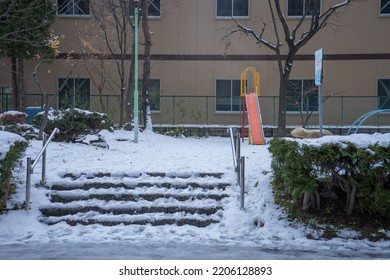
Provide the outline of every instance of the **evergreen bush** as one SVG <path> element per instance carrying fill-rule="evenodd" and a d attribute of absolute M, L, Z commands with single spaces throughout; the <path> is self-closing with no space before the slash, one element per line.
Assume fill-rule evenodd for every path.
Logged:
<path fill-rule="evenodd" d="M 105 114 L 77 109 L 68 109 L 64 110 L 52 110 L 49 112 L 49 116 L 47 124 L 44 131 L 49 134 L 53 131 L 56 126 L 60 131 L 54 138 L 55 141 L 73 141 L 82 136 L 89 134 L 94 134 L 104 129 L 112 130 L 113 126 L 113 121 L 109 120 L 106 114 Z M 33 122 L 33 126 L 39 127 L 43 120 L 44 115 L 41 113 L 34 117 Z"/>
<path fill-rule="evenodd" d="M 0 211 L 6 208 L 6 203 L 9 196 L 12 192 L 12 186 L 11 181 L 13 168 L 15 167 L 22 154 L 28 146 L 28 142 L 15 142 L 10 149 L 4 158 L 0 162 Z"/>
<path fill-rule="evenodd" d="M 385 217 L 390 216 L 390 146 L 384 147 L 377 144 L 364 148 L 360 148 L 351 143 L 327 143 L 319 146 L 302 144 L 290 139 L 275 138 L 271 140 L 269 149 L 273 158 L 272 166 L 274 173 L 273 183 L 276 196 L 280 202 L 287 206 L 291 211 L 306 211 L 310 209 L 320 209 L 322 203 L 326 203 L 327 207 L 333 207 L 335 211 L 341 204 L 343 209 L 332 212 L 351 215 L 354 210 L 358 213 L 378 215 Z"/>

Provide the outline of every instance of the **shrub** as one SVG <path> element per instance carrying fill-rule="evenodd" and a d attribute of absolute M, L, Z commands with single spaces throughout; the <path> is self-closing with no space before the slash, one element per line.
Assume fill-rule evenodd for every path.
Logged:
<path fill-rule="evenodd" d="M 15 142 L 10 149 L 4 158 L 0 162 L 0 210 L 6 208 L 6 203 L 9 196 L 12 192 L 12 186 L 11 182 L 12 172 L 13 169 L 16 165 L 22 154 L 28 145 L 28 142 Z"/>
<path fill-rule="evenodd" d="M 77 109 L 68 109 L 66 110 L 53 110 L 49 112 L 49 118 L 45 130 L 46 133 L 51 133 L 55 127 L 59 128 L 60 132 L 55 136 L 54 141 L 73 141 L 82 136 L 89 134 L 94 134 L 104 129 L 112 130 L 113 125 L 112 121 L 108 119 L 107 115 L 105 114 Z M 33 125 L 39 127 L 43 120 L 44 115 L 42 113 L 35 116 L 33 120 Z"/>
<path fill-rule="evenodd" d="M 353 210 L 359 213 L 380 215 L 385 217 L 390 215 L 390 147 L 384 147 L 377 144 L 364 148 L 360 148 L 351 143 L 328 143 L 318 146 L 301 144 L 295 141 L 284 139 L 276 138 L 271 140 L 269 149 L 273 157 L 272 167 L 274 172 L 274 187 L 277 198 L 293 211 L 307 210 L 311 208 L 320 208 L 320 202 L 325 201 L 331 207 L 336 208 L 344 204 L 342 212 L 350 216 Z"/>
<path fill-rule="evenodd" d="M 10 111 L 0 114 L 0 125 L 13 125 L 23 123 L 27 122 L 26 121 L 26 114 L 22 112 L 13 111 Z"/>

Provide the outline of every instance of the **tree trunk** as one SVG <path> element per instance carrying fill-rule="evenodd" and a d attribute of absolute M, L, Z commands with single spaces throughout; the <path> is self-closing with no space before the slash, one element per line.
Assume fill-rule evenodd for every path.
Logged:
<path fill-rule="evenodd" d="M 134 50 L 134 43 L 133 41 L 132 55 L 132 59 L 130 63 L 130 66 L 128 80 L 128 85 L 126 95 L 126 103 L 125 112 L 126 116 L 125 118 L 127 126 L 128 126 L 127 129 L 131 129 L 130 125 L 132 121 L 133 116 L 134 98 L 134 89 L 135 85 L 134 76 L 135 67 Z"/>
<path fill-rule="evenodd" d="M 18 110 L 19 106 L 19 95 L 18 84 L 17 65 L 17 60 L 15 56 L 11 57 L 11 61 L 12 77 L 12 84 L 13 102 L 13 106 L 12 106 L 14 110 Z"/>
<path fill-rule="evenodd" d="M 279 102 L 278 123 L 278 137 L 282 137 L 286 136 L 286 110 L 287 96 L 286 98 L 287 90 L 287 85 L 289 80 L 290 72 L 284 72 L 282 76 L 281 74 L 280 80 L 279 91 Z"/>
<path fill-rule="evenodd" d="M 18 57 L 18 63 L 17 72 L 18 80 L 17 78 L 18 85 L 19 97 L 18 106 L 18 110 L 22 112 L 24 111 L 25 107 L 25 95 L 24 76 L 24 61 L 22 57 Z"/>
<path fill-rule="evenodd" d="M 143 78 L 142 85 L 143 85 L 142 90 L 142 101 L 143 119 L 144 127 L 147 127 L 148 110 L 149 104 L 149 82 L 150 78 L 151 58 L 151 49 L 152 43 L 150 31 L 148 23 L 148 0 L 143 0 L 142 5 L 142 27 L 145 41 L 144 52 Z"/>

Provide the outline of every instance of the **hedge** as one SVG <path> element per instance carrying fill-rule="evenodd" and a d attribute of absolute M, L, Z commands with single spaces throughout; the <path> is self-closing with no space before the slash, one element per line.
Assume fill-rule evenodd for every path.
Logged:
<path fill-rule="evenodd" d="M 109 119 L 106 114 L 105 114 L 77 109 L 68 109 L 64 110 L 53 110 L 49 111 L 49 116 L 47 124 L 44 131 L 49 134 L 53 131 L 56 126 L 60 131 L 53 140 L 57 141 L 72 141 L 82 136 L 89 134 L 94 134 L 102 129 L 112 130 L 113 126 L 113 121 Z M 42 113 L 37 115 L 33 119 L 33 126 L 40 127 L 44 116 Z"/>
<path fill-rule="evenodd" d="M 7 208 L 7 200 L 12 192 L 12 186 L 11 181 L 12 175 L 12 171 L 18 162 L 21 156 L 27 147 L 29 142 L 15 142 L 10 149 L 4 158 L 0 162 L 0 211 Z"/>
<path fill-rule="evenodd" d="M 320 210 L 323 201 L 335 208 L 343 206 L 340 214 L 351 215 L 353 211 L 359 213 L 380 215 L 385 217 L 390 215 L 390 145 L 384 147 L 377 144 L 368 146 L 368 148 L 361 148 L 350 142 L 346 143 L 325 143 L 321 145 L 310 145 L 287 138 L 275 138 L 270 141 L 269 149 L 272 155 L 272 168 L 274 172 L 273 183 L 275 194 L 278 200 L 292 210 L 297 211 L 308 211 L 312 209 Z"/>

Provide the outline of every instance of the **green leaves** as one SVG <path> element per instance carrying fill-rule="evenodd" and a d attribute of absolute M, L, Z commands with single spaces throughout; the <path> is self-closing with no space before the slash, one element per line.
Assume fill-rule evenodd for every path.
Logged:
<path fill-rule="evenodd" d="M 341 204 L 345 204 L 344 213 L 350 214 L 352 208 L 360 212 L 384 215 L 390 215 L 390 148 L 377 145 L 366 148 L 359 148 L 351 143 L 327 143 L 320 146 L 315 146 L 300 144 L 296 141 L 278 138 L 270 141 L 270 151 L 273 157 L 272 167 L 274 172 L 274 187 L 276 195 L 295 202 L 291 207 L 295 207 L 294 211 L 298 210 L 304 194 L 318 192 L 322 200 L 327 198 L 323 195 L 343 191 L 345 196 L 338 195 L 338 200 L 331 201 L 336 209 Z M 354 192 L 355 187 L 357 192 Z"/>
<path fill-rule="evenodd" d="M 50 25 L 55 21 L 55 10 L 54 1 L 50 0 L 5 0 L 0 3 L 0 56 L 15 57 L 22 57 L 25 59 L 31 59 L 38 56 L 44 58 L 54 58 L 55 50 L 48 45 L 50 37 Z"/>

